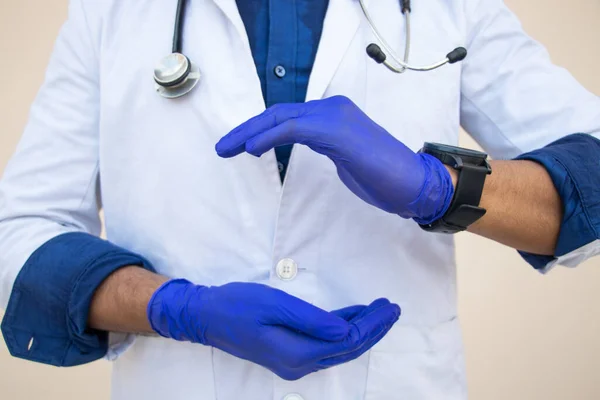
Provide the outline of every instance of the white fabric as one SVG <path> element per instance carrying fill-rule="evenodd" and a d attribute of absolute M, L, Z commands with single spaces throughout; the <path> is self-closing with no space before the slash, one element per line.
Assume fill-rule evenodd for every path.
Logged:
<path fill-rule="evenodd" d="M 113 400 L 214 399 L 280 400 L 292 392 L 307 400 L 465 399 L 466 395 L 461 335 L 457 315 L 453 237 L 422 232 L 415 223 L 385 213 L 362 202 L 339 181 L 332 162 L 303 146 L 295 146 L 285 184 L 282 189 L 273 151 L 259 159 L 246 155 L 227 160 L 216 157 L 213 144 L 231 129 L 264 109 L 260 86 L 244 27 L 234 0 L 190 1 L 185 28 L 185 53 L 199 65 L 203 74 L 200 84 L 188 97 L 167 101 L 153 92 L 152 68 L 170 49 L 175 3 L 166 1 L 72 0 L 69 18 L 58 40 L 43 88 L 34 104 L 25 134 L 0 186 L 0 306 L 5 306 L 16 275 L 30 253 L 49 238 L 71 229 L 99 233 L 98 198 L 101 194 L 109 240 L 148 258 L 161 273 L 213 286 L 232 281 L 252 281 L 272 285 L 329 310 L 385 296 L 401 305 L 403 313 L 399 322 L 373 350 L 358 360 L 288 383 L 268 371 L 209 347 L 141 336 L 123 353 L 132 340 L 113 336 L 110 357 L 114 358 Z M 427 73 L 393 74 L 366 57 L 365 46 L 374 40 L 355 0 L 331 0 L 307 95 L 308 100 L 339 94 L 347 95 L 373 119 L 416 151 L 425 140 L 456 144 L 460 123 L 496 158 L 510 157 L 542 146 L 568 133 L 600 133 L 600 100 L 581 87 L 566 71 L 552 65 L 544 49 L 523 33 L 517 20 L 499 0 L 431 0 L 414 3 L 412 62 L 418 64 L 433 62 L 458 45 L 467 45 L 470 54 L 464 62 Z M 403 50 L 404 27 L 397 0 L 371 0 L 368 5 L 379 28 L 397 51 Z M 284 282 L 277 277 L 275 266 L 283 258 L 293 259 L 299 269 L 294 279 Z M 598 242 L 567 256 L 573 262 L 598 252 Z"/>

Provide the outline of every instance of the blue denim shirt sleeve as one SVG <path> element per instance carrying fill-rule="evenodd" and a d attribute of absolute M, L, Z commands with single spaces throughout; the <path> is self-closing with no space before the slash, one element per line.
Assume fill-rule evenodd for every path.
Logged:
<path fill-rule="evenodd" d="M 520 252 L 524 259 L 536 269 L 541 270 L 547 265 L 558 258 L 576 250 L 600 238 L 600 141 L 591 135 L 583 134 L 573 134 L 560 139 L 540 149 L 521 155 L 515 159 L 534 161 L 544 166 L 548 172 L 562 200 L 564 213 L 557 244 L 554 256 L 542 256 L 524 252 Z"/>
<path fill-rule="evenodd" d="M 76 232 L 59 235 L 45 243 L 32 254 L 24 265 L 16 279 L 1 327 L 5 341 L 10 352 L 13 356 L 56 366 L 74 366 L 94 361 L 104 356 L 108 348 L 108 332 L 88 329 L 87 322 L 89 309 L 92 297 L 97 287 L 113 272 L 123 266 L 136 265 L 154 271 L 150 263 L 142 257 L 89 234 Z"/>

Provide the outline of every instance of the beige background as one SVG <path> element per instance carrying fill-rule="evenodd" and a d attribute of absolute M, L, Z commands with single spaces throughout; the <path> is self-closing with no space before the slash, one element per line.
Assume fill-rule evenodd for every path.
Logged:
<path fill-rule="evenodd" d="M 510 249 L 470 234 L 460 234 L 458 239 L 459 287 L 460 314 L 464 330 L 470 395 L 472 399 L 600 399 L 600 259 L 591 260 L 575 270 L 557 269 L 547 276 L 542 276 L 533 271 Z M 39 88 L 54 39 L 66 15 L 67 0 L 0 0 L 0 169 L 4 166 L 15 146 L 26 121 L 29 106 Z M 567 68 L 591 91 L 600 95 L 600 75 L 597 67 L 600 62 L 600 23 L 600 0 L 508 0 L 508 4 L 521 18 L 527 31 L 547 46 L 555 62 Z M 108 399 L 110 364 L 104 361 L 73 369 L 59 369 L 12 359 L 0 340 L 0 399 Z M 472 147 L 476 145 L 464 135 L 461 144 Z"/>

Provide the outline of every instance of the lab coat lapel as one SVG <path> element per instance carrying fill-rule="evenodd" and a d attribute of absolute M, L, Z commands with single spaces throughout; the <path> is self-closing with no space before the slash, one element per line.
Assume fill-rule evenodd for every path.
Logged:
<path fill-rule="evenodd" d="M 321 39 L 310 79 L 306 97 L 306 101 L 317 99 L 321 98 L 325 92 L 346 52 L 360 24 L 361 16 L 360 6 L 357 0 L 330 0 L 329 7 L 325 19 Z"/>
<path fill-rule="evenodd" d="M 238 62 L 244 64 L 243 73 L 248 85 L 252 84 L 255 89 L 248 91 L 253 95 L 243 101 L 243 111 L 244 119 L 252 117 L 264 111 L 264 101 L 260 85 L 260 81 L 257 75 L 247 33 L 235 0 L 213 0 L 224 15 L 234 27 L 245 47 L 245 53 Z M 281 189 L 281 185 L 275 156 L 275 152 L 272 149 L 256 161 L 260 163 L 261 169 L 258 174 L 252 175 L 251 170 L 247 166 L 238 168 L 238 171 L 243 171 L 246 181 L 250 175 L 255 180 L 268 180 L 267 185 L 274 188 L 274 193 L 279 193 Z M 238 118 L 240 114 L 234 113 L 235 117 L 237 121 L 232 127 L 243 121 Z"/>
<path fill-rule="evenodd" d="M 242 39 L 249 52 L 250 50 L 249 41 L 247 35 L 244 24 L 242 20 L 235 0 L 213 0 L 230 22 L 231 22 Z"/>

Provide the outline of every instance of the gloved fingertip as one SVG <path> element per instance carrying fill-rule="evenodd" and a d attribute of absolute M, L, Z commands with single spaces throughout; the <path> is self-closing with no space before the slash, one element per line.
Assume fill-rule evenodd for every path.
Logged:
<path fill-rule="evenodd" d="M 244 147 L 242 146 L 238 146 L 237 148 L 233 148 L 228 144 L 224 141 L 219 141 L 215 146 L 215 150 L 218 156 L 222 158 L 231 158 L 239 154 L 244 151 Z"/>
<path fill-rule="evenodd" d="M 337 323 L 330 324 L 327 328 L 323 330 L 322 335 L 319 335 L 321 339 L 334 342 L 335 341 L 340 341 L 345 339 L 348 335 L 350 331 L 350 326 L 343 318 L 335 317 L 340 321 Z"/>
<path fill-rule="evenodd" d="M 216 143 L 215 148 L 216 153 L 220 156 L 223 157 L 224 153 L 225 155 L 227 151 L 227 148 L 223 142 L 222 138 L 219 142 Z"/>
<path fill-rule="evenodd" d="M 389 325 L 393 325 L 396 321 L 398 321 L 401 314 L 401 310 L 399 306 L 396 304 L 391 303 L 388 307 L 389 307 L 389 316 L 388 314 L 389 320 Z"/>
<path fill-rule="evenodd" d="M 359 319 L 352 323 L 356 326 L 355 334 L 352 338 L 352 343 L 358 345 L 359 345 L 370 338 L 390 329 L 398 320 L 400 315 L 400 309 L 398 305 L 390 303 L 381 307 Z"/>
<path fill-rule="evenodd" d="M 389 304 L 390 304 L 390 301 L 386 298 L 379 298 L 373 301 L 360 312 L 360 313 L 355 317 L 359 319 L 369 314 L 380 308 Z"/>
<path fill-rule="evenodd" d="M 375 309 L 385 305 L 390 304 L 390 301 L 386 298 L 377 298 L 379 299 L 374 300 L 368 307 L 372 309 Z"/>

